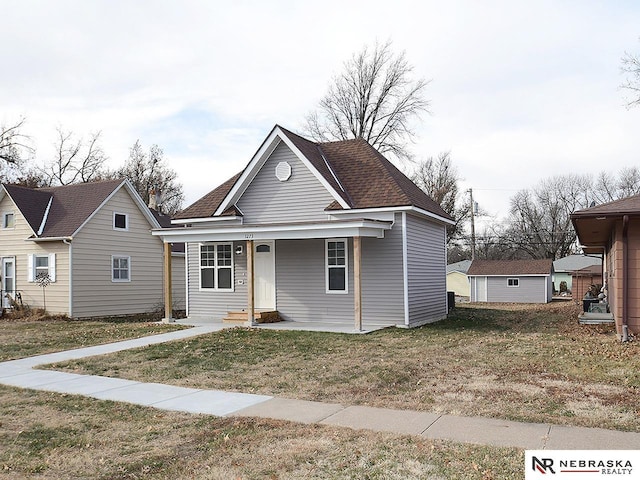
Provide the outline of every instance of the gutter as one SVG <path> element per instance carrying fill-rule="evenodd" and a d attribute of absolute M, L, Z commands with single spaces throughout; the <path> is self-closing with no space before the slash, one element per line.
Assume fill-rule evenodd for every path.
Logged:
<path fill-rule="evenodd" d="M 623 243 L 623 279 L 622 292 L 623 296 L 622 313 L 622 342 L 629 342 L 628 324 L 628 308 L 629 286 L 629 280 L 628 237 L 629 215 L 623 215 L 623 222 L 622 237 Z"/>

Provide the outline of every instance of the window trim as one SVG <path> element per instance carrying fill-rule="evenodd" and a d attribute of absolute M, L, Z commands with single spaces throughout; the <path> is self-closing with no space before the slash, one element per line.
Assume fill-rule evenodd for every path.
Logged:
<path fill-rule="evenodd" d="M 514 277 L 511 277 L 507 278 L 507 287 L 510 288 L 518 288 L 519 286 L 519 278 Z"/>
<path fill-rule="evenodd" d="M 126 213 L 118 212 L 114 211 L 113 213 L 112 222 L 112 226 L 113 230 L 118 231 L 128 231 L 129 229 L 129 215 Z M 122 228 L 116 226 L 116 217 L 117 215 L 121 215 L 125 217 L 125 226 L 126 227 Z"/>
<path fill-rule="evenodd" d="M 110 267 L 111 275 L 111 283 L 130 283 L 132 280 L 132 272 L 131 255 L 111 255 Z M 117 278 L 114 277 L 114 264 L 113 266 L 114 259 L 127 259 L 127 267 L 128 277 L 127 279 Z M 122 270 L 120 267 L 118 270 Z"/>
<path fill-rule="evenodd" d="M 28 255 L 28 276 L 27 280 L 29 283 L 33 283 L 36 281 L 37 273 L 37 265 L 36 267 L 38 257 L 46 257 L 48 260 L 47 273 L 52 283 L 56 282 L 56 253 L 35 253 Z"/>
<path fill-rule="evenodd" d="M 332 238 L 330 239 L 325 239 L 324 255 L 325 261 L 325 293 L 330 294 L 349 294 L 349 257 L 348 253 L 349 247 L 349 243 L 347 238 Z M 329 242 L 344 242 L 345 264 L 338 266 L 329 266 L 329 255 L 328 248 Z M 344 290 L 331 290 L 329 287 L 330 268 L 343 268 L 345 273 L 345 286 Z"/>
<path fill-rule="evenodd" d="M 2 213 L 2 228 L 5 229 L 15 229 L 15 212 L 11 211 L 7 211 Z M 10 214 L 13 220 L 13 224 L 10 226 L 7 225 L 7 218 Z"/>
<path fill-rule="evenodd" d="M 235 277 L 234 246 L 233 242 L 200 242 L 198 245 L 198 283 L 199 291 L 206 292 L 216 291 L 223 292 L 235 292 Z M 214 246 L 214 266 L 202 266 L 202 246 Z M 231 265 L 218 266 L 218 246 L 230 246 L 230 254 Z M 219 288 L 218 283 L 218 273 L 220 269 L 230 269 L 231 273 L 231 277 L 230 288 Z M 202 270 L 207 269 L 213 270 L 214 287 L 203 287 L 202 282 Z"/>

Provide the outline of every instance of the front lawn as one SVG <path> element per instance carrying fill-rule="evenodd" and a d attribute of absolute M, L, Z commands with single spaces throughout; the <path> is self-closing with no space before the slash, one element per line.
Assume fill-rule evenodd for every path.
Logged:
<path fill-rule="evenodd" d="M 458 415 L 495 417 L 514 420 L 640 431 L 640 348 L 637 342 L 620 344 L 610 328 L 578 326 L 576 306 L 554 303 L 540 306 L 466 306 L 456 309 L 448 320 L 413 330 L 390 329 L 366 335 L 352 335 L 237 328 L 185 340 L 55 365 L 50 368 L 183 386 L 265 394 L 289 398 L 393 408 L 421 410 Z"/>

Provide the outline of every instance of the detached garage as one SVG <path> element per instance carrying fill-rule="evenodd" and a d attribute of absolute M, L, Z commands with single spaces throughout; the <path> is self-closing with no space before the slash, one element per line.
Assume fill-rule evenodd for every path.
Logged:
<path fill-rule="evenodd" d="M 547 303 L 551 301 L 553 288 L 552 284 L 553 262 L 550 258 L 541 260 L 474 260 L 466 274 L 469 278 L 471 302 Z"/>

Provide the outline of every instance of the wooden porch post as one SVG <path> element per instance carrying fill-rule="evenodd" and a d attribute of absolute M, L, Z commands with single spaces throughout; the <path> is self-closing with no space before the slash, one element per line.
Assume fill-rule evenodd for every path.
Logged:
<path fill-rule="evenodd" d="M 362 307 L 361 303 L 362 298 L 361 291 L 361 237 L 357 236 L 353 238 L 354 273 L 354 305 L 355 327 L 356 331 L 362 331 Z"/>
<path fill-rule="evenodd" d="M 166 323 L 174 322 L 175 320 L 172 316 L 172 283 L 171 260 L 171 244 L 165 241 L 164 246 L 164 277 L 163 281 L 164 293 L 164 311 L 165 315 L 162 321 Z"/>
<path fill-rule="evenodd" d="M 254 257 L 253 240 L 247 240 L 246 243 L 247 265 L 247 321 L 250 326 L 254 325 L 255 306 L 254 303 Z"/>

